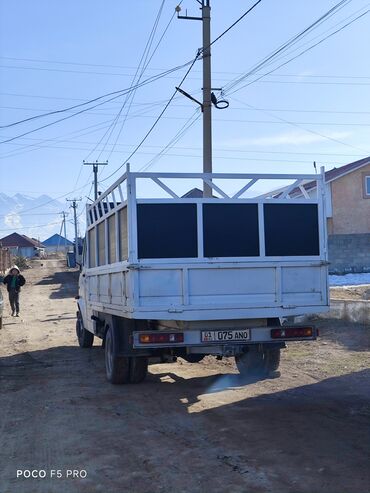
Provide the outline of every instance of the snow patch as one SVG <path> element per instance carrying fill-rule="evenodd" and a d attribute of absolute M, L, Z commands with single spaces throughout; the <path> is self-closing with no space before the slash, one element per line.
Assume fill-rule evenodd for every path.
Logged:
<path fill-rule="evenodd" d="M 370 285 L 370 273 L 360 273 L 358 274 L 347 274 L 342 276 L 334 275 L 329 275 L 329 282 L 330 286 L 349 286 L 366 285 Z"/>

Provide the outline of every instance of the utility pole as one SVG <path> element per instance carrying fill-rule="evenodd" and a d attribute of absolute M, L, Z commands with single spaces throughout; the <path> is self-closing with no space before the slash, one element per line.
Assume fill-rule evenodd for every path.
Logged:
<path fill-rule="evenodd" d="M 180 17 L 181 6 L 176 7 L 179 19 L 192 20 L 198 20 L 202 21 L 203 41 L 203 46 L 201 51 L 203 62 L 203 101 L 202 105 L 203 119 L 203 173 L 212 173 L 212 93 L 211 70 L 211 18 L 210 13 L 211 11 L 210 0 L 196 0 L 201 5 L 202 17 L 194 17 L 186 15 Z M 206 183 L 204 183 L 203 194 L 204 197 L 212 197 L 212 188 Z"/>
<path fill-rule="evenodd" d="M 202 0 L 202 14 L 203 36 L 203 147 L 203 173 L 212 173 L 212 123 L 211 78 L 211 38 L 210 29 L 211 19 L 210 15 L 211 9 L 210 4 L 210 0 Z M 212 197 L 212 188 L 206 183 L 204 183 L 203 197 Z"/>
<path fill-rule="evenodd" d="M 108 161 L 104 162 L 97 162 L 99 161 L 93 162 L 87 162 L 83 161 L 83 165 L 93 166 L 94 180 L 94 200 L 97 200 L 98 196 L 98 172 L 99 166 L 103 166 L 108 165 Z"/>
<path fill-rule="evenodd" d="M 61 212 L 63 218 L 62 223 L 62 225 L 64 229 L 64 239 L 65 249 L 65 253 L 67 253 L 67 245 L 66 228 L 66 212 L 64 211 Z"/>
<path fill-rule="evenodd" d="M 75 251 L 76 263 L 82 263 L 80 262 L 79 249 L 78 235 L 77 216 L 77 206 L 78 208 L 77 202 L 81 201 L 83 199 L 81 198 L 78 199 L 76 198 L 72 199 L 66 199 L 67 201 L 72 203 L 71 206 L 73 208 L 74 216 L 74 220 L 75 240 Z"/>

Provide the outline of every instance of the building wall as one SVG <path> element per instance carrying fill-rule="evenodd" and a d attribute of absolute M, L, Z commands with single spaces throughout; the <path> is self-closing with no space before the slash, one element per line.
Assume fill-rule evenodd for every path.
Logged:
<path fill-rule="evenodd" d="M 350 173 L 336 180 L 331 183 L 332 208 L 333 212 L 332 220 L 329 225 L 329 232 L 334 235 L 351 234 L 366 234 L 370 233 L 370 197 L 366 198 L 364 194 L 364 175 L 370 176 L 370 164 L 360 169 Z"/>
<path fill-rule="evenodd" d="M 61 245 L 57 246 L 49 246 L 45 247 L 45 253 L 47 254 L 51 254 L 59 252 L 66 253 L 70 251 L 73 251 L 73 246 L 70 246 Z"/>
<path fill-rule="evenodd" d="M 36 251 L 34 247 L 9 247 L 10 252 L 11 256 L 20 256 L 30 258 L 34 258 L 35 254 Z"/>
<path fill-rule="evenodd" d="M 338 274 L 355 273 L 370 272 L 370 233 L 366 234 L 351 234 L 329 235 L 328 240 L 328 249 L 330 266 L 328 271 L 332 274 Z"/>

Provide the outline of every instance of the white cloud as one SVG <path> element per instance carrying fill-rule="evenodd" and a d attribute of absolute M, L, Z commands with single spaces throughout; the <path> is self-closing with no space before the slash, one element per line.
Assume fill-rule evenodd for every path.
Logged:
<path fill-rule="evenodd" d="M 22 227 L 21 218 L 16 212 L 10 212 L 12 213 L 8 213 L 4 218 L 4 223 L 11 228 L 20 228 Z"/>
<path fill-rule="evenodd" d="M 300 145 L 309 144 L 328 141 L 328 139 L 323 136 L 302 131 L 293 131 L 266 136 L 253 138 L 236 139 L 228 140 L 222 144 L 229 147 L 263 146 L 292 145 Z M 331 139 L 337 139 L 342 140 L 348 138 L 352 134 L 349 132 L 330 132 L 325 135 Z"/>

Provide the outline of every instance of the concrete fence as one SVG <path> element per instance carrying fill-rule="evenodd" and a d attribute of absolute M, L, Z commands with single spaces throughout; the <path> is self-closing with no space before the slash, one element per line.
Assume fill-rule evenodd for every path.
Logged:
<path fill-rule="evenodd" d="M 328 246 L 329 260 L 330 264 L 329 269 L 330 274 L 364 273 L 370 272 L 370 234 L 337 234 L 328 236 Z"/>

